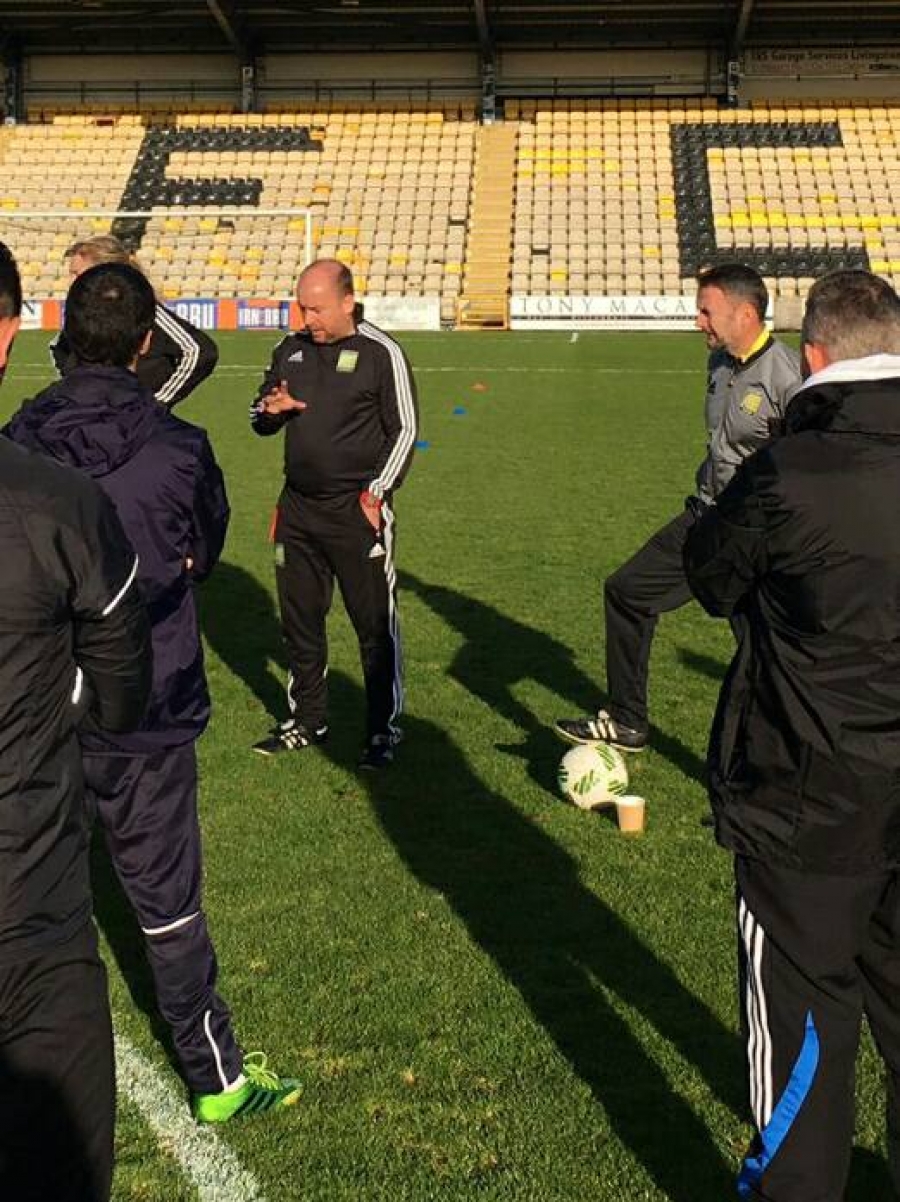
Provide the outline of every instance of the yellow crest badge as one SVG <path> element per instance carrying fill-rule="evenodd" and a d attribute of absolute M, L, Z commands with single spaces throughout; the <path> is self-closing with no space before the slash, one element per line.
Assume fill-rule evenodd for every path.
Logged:
<path fill-rule="evenodd" d="M 757 392 L 748 392 L 742 399 L 740 403 L 740 407 L 743 411 L 751 416 L 757 414 L 762 404 L 763 397 Z"/>

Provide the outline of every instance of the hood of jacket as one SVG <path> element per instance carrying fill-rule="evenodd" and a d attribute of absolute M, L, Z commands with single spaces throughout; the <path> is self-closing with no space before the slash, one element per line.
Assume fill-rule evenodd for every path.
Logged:
<path fill-rule="evenodd" d="M 24 404 L 5 430 L 16 441 L 98 478 L 113 472 L 133 457 L 153 435 L 165 415 L 150 391 L 140 384 L 135 374 L 126 368 L 112 367 L 80 366 Z"/>

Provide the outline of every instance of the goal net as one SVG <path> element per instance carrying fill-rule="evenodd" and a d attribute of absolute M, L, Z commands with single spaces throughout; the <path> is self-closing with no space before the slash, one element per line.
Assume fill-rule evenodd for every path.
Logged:
<path fill-rule="evenodd" d="M 114 234 L 133 254 L 159 294 L 166 301 L 205 298 L 214 299 L 278 301 L 291 297 L 300 270 L 314 258 L 316 231 L 311 209 L 237 207 L 206 208 L 182 206 L 138 211 L 75 209 L 36 211 L 0 208 L 0 239 L 8 245 L 19 263 L 26 301 L 63 300 L 70 282 L 66 251 L 75 242 L 100 234 Z"/>

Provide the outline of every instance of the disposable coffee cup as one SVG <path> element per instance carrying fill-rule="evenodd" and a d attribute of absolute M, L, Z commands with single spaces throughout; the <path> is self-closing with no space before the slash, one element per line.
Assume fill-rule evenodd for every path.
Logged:
<path fill-rule="evenodd" d="M 644 799 L 635 795 L 626 795 L 616 799 L 618 825 L 620 832 L 628 834 L 639 834 L 644 831 L 645 823 L 646 804 Z"/>

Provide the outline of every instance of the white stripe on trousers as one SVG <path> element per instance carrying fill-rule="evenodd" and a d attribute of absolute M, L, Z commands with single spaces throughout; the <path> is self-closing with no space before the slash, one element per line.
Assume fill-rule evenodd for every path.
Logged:
<path fill-rule="evenodd" d="M 402 646 L 396 602 L 396 572 L 394 562 L 394 540 L 393 533 L 395 518 L 389 504 L 382 502 L 383 536 L 385 550 L 384 568 L 388 592 L 389 620 L 390 633 L 394 648 L 393 710 L 389 720 L 390 734 L 395 731 L 395 721 L 402 711 L 404 702 Z"/>
<path fill-rule="evenodd" d="M 773 1107 L 772 1046 L 768 1020 L 768 1009 L 762 974 L 762 964 L 765 941 L 765 933 L 741 896 L 738 906 L 738 916 L 745 957 L 745 1004 L 748 1033 L 748 1060 L 751 1106 L 758 1130 L 762 1131 L 769 1123 Z"/>

